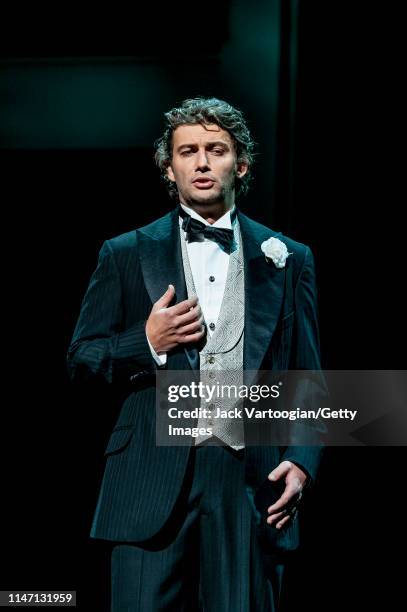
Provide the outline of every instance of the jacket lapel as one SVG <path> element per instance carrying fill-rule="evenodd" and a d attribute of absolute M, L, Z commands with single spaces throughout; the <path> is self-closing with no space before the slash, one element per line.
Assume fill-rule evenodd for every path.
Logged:
<path fill-rule="evenodd" d="M 282 305 L 286 275 L 285 268 L 279 269 L 272 263 L 267 262 L 263 253 L 260 248 L 262 242 L 273 236 L 277 236 L 277 233 L 253 221 L 238 210 L 238 215 L 243 242 L 243 250 L 245 270 L 245 329 L 243 365 L 245 370 L 257 370 L 261 364 L 274 332 L 278 321 Z"/>
<path fill-rule="evenodd" d="M 174 208 L 170 213 L 145 227 L 137 230 L 139 245 L 139 256 L 146 289 L 153 304 L 165 293 L 170 283 L 174 285 L 176 294 L 174 303 L 178 303 L 188 298 L 185 281 L 182 258 L 179 228 L 178 209 Z M 199 369 L 199 353 L 195 347 L 183 347 L 185 354 L 192 369 Z M 177 360 L 171 363 L 169 354 L 169 368 L 177 369 L 176 365 L 183 365 Z"/>

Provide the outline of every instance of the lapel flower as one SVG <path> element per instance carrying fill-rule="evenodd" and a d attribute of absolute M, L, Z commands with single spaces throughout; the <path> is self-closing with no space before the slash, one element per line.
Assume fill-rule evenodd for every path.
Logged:
<path fill-rule="evenodd" d="M 265 241 L 261 245 L 261 249 L 265 255 L 267 261 L 272 260 L 277 268 L 284 268 L 285 266 L 287 257 L 292 254 L 288 252 L 287 248 L 284 242 L 274 237 L 272 237 Z"/>

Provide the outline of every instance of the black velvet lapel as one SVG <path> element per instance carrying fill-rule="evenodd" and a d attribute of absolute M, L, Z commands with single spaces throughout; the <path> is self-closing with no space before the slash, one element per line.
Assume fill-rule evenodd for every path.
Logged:
<path fill-rule="evenodd" d="M 174 285 L 176 294 L 174 304 L 188 299 L 183 266 L 180 238 L 178 208 L 175 209 L 163 217 L 138 231 L 139 251 L 141 265 L 146 288 L 152 302 L 156 302 L 165 292 L 170 284 Z M 191 369 L 199 369 L 199 354 L 197 348 L 184 346 L 184 350 Z M 168 368 L 178 369 L 183 363 L 177 359 L 168 359 Z"/>
<path fill-rule="evenodd" d="M 279 234 L 258 224 L 239 211 L 238 216 L 242 236 L 245 271 L 245 307 L 244 348 L 243 366 L 245 370 L 257 370 L 260 366 L 277 324 L 282 305 L 285 281 L 285 268 L 279 269 L 271 262 L 267 262 L 264 254 L 261 250 L 261 242 Z"/>

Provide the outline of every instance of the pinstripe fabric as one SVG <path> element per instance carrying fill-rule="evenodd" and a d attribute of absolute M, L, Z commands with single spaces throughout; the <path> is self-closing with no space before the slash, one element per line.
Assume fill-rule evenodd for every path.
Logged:
<path fill-rule="evenodd" d="M 177 302 L 186 298 L 185 279 L 183 273 L 177 209 L 170 213 L 141 229 L 108 240 L 102 246 L 97 267 L 90 281 L 68 353 L 68 371 L 73 381 L 98 380 L 117 386 L 121 396 L 126 396 L 106 449 L 106 466 L 91 532 L 91 536 L 116 541 L 140 542 L 152 537 L 165 523 L 175 504 L 184 479 L 190 447 L 155 447 L 155 363 L 150 353 L 145 333 L 145 324 L 154 301 L 163 294 L 171 281 L 177 289 Z M 260 250 L 260 243 L 276 233 L 253 221 L 238 211 L 245 263 L 245 320 L 244 369 L 298 368 L 319 369 L 319 356 L 316 316 L 316 299 L 312 255 L 307 247 L 281 236 L 291 254 L 285 269 L 279 270 L 267 264 Z M 257 488 L 282 458 L 289 458 L 301 465 L 314 477 L 319 462 L 320 450 L 316 448 L 247 448 L 246 456 L 247 479 Z M 198 351 L 193 347 L 179 347 L 168 354 L 168 369 L 188 369 L 199 363 Z M 280 535 L 272 544 L 283 549 L 296 547 L 298 536 L 295 527 Z"/>
<path fill-rule="evenodd" d="M 193 612 L 202 609 L 208 612 L 272 612 L 274 608 L 272 577 L 266 573 L 267 565 L 257 538 L 255 522 L 245 489 L 244 451 L 235 451 L 218 446 L 205 446 L 192 450 L 181 495 L 183 501 L 171 517 L 171 528 L 162 536 L 157 537 L 141 546 L 121 544 L 115 546 L 112 551 L 112 612 L 171 612 Z M 202 608 L 198 607 L 199 597 Z"/>
<path fill-rule="evenodd" d="M 98 265 L 92 277 L 83 301 L 80 316 L 75 329 L 72 342 L 68 354 L 68 367 L 73 380 L 89 377 L 101 377 L 108 382 L 126 382 L 139 366 L 154 371 L 154 364 L 145 335 L 145 322 L 152 305 L 146 292 L 143 288 L 142 277 L 136 249 L 135 232 L 131 232 L 118 240 L 104 243 L 100 251 Z M 114 248 L 119 241 L 120 249 Z"/>
<path fill-rule="evenodd" d="M 155 446 L 155 378 L 155 363 L 151 356 L 145 334 L 145 322 L 151 310 L 152 303 L 144 287 L 135 231 L 106 242 L 102 246 L 97 267 L 89 283 L 68 355 L 68 367 L 72 380 L 77 381 L 98 378 L 117 385 L 121 392 L 129 390 L 106 450 L 107 463 L 91 531 L 91 536 L 115 540 L 142 540 L 158 531 L 172 509 L 184 475 L 189 449 L 181 447 L 173 449 Z M 173 355 L 172 367 L 189 367 L 185 355 Z"/>

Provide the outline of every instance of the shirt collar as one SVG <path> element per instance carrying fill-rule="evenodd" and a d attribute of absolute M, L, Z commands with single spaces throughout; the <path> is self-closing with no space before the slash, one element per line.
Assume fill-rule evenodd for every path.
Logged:
<path fill-rule="evenodd" d="M 234 219 L 237 216 L 234 214 L 235 210 L 235 205 L 221 217 L 212 224 L 210 224 L 194 210 L 185 206 L 181 202 L 180 205 L 187 214 L 203 223 L 208 226 L 221 228 L 232 229 L 232 223 L 231 216 L 232 214 Z"/>

